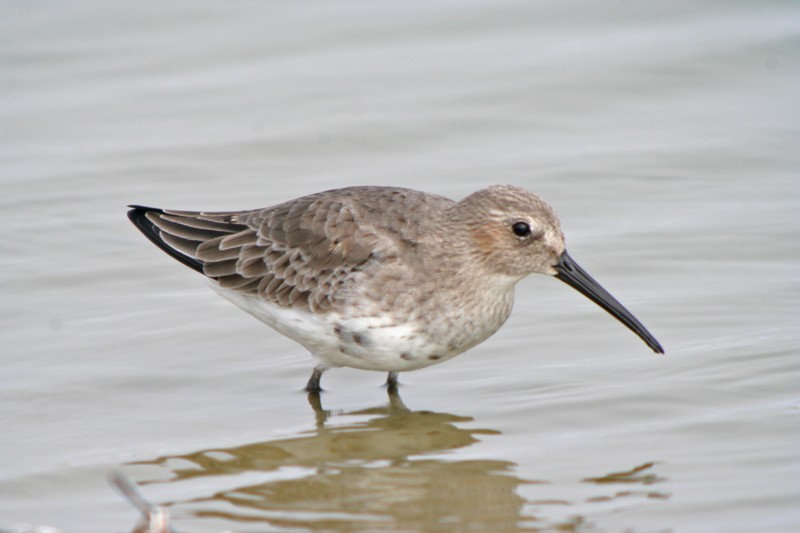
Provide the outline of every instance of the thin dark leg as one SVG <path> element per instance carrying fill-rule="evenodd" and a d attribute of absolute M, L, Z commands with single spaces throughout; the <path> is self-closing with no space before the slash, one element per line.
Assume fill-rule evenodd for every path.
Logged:
<path fill-rule="evenodd" d="M 389 372 L 387 378 L 386 385 L 391 407 L 393 411 L 408 411 L 408 409 L 403 402 L 399 395 L 398 386 L 399 388 L 398 377 L 398 372 Z"/>
<path fill-rule="evenodd" d="M 405 405 L 399 394 L 398 388 L 396 384 L 394 387 L 389 386 L 387 389 L 389 400 L 389 404 L 392 411 L 410 411 Z"/>
<path fill-rule="evenodd" d="M 388 390 L 397 390 L 398 384 L 398 372 L 389 372 L 387 376 L 386 385 Z"/>
<path fill-rule="evenodd" d="M 322 391 L 320 384 L 320 382 L 322 375 L 328 368 L 321 366 L 317 366 L 319 367 L 315 367 L 306 385 L 305 390 L 310 393 L 317 394 Z"/>

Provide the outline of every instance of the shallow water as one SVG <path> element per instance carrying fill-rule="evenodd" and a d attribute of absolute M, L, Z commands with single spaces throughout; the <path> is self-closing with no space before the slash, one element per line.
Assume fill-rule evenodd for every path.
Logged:
<path fill-rule="evenodd" d="M 179 531 L 358 530 L 417 531 L 788 531 L 800 528 L 800 327 L 800 155 L 800 53 L 800 10 L 794 2 L 592 3 L 294 3 L 195 5 L 90 2 L 1 4 L 0 50 L 0 258 L 2 370 L 0 380 L 0 530 L 30 523 L 85 533 L 130 530 L 137 515 L 105 482 L 108 472 L 122 469 L 151 501 L 168 508 Z M 566 285 L 539 276 L 519 284 L 515 313 L 493 338 L 449 363 L 401 376 L 404 409 L 390 406 L 379 374 L 342 369 L 325 375 L 324 414 L 315 413 L 300 390 L 311 369 L 305 352 L 216 296 L 198 276 L 151 246 L 125 219 L 125 204 L 217 210 L 265 206 L 327 188 L 360 184 L 407 186 L 458 198 L 491 183 L 519 184 L 549 199 L 561 216 L 572 256 L 639 317 L 664 345 L 668 355 L 656 356 L 631 333 Z"/>

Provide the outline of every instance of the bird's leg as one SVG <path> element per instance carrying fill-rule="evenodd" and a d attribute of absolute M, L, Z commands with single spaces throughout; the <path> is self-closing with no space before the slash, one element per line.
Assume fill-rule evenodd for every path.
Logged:
<path fill-rule="evenodd" d="M 389 399 L 389 405 L 391 412 L 408 412 L 409 410 L 404 403 L 402 399 L 399 394 L 398 388 L 396 382 L 394 386 L 387 386 L 387 391 Z"/>
<path fill-rule="evenodd" d="M 389 372 L 387 378 L 386 383 L 387 391 L 390 403 L 390 408 L 394 411 L 409 411 L 399 394 L 398 372 Z"/>
<path fill-rule="evenodd" d="M 398 372 L 389 372 L 387 376 L 386 384 L 388 391 L 396 391 L 398 386 Z"/>
<path fill-rule="evenodd" d="M 322 390 L 320 385 L 320 381 L 323 373 L 328 369 L 324 366 L 318 366 L 314 368 L 305 388 L 306 391 L 313 394 L 319 394 Z"/>

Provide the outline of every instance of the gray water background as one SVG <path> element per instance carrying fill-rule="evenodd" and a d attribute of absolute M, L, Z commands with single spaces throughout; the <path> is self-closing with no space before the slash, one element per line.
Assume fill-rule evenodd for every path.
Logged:
<path fill-rule="evenodd" d="M 719 532 L 800 530 L 800 92 L 800 8 L 796 2 L 600 2 L 271 2 L 266 3 L 3 2 L 0 10 L 0 529 L 27 523 L 86 533 L 130 530 L 137 513 L 105 483 L 109 470 L 123 470 L 153 502 L 168 506 L 180 531 L 355 530 L 522 530 Z M 326 374 L 323 406 L 333 411 L 323 427 L 300 391 L 311 364 L 303 349 L 221 300 L 193 273 L 150 245 L 125 219 L 125 204 L 213 210 L 262 207 L 323 189 L 360 184 L 406 186 L 457 198 L 495 182 L 517 184 L 544 196 L 559 212 L 572 255 L 643 321 L 668 350 L 660 357 L 581 295 L 552 279 L 532 277 L 519 283 L 514 315 L 496 336 L 451 362 L 400 377 L 408 416 L 388 411 L 380 374 L 343 369 Z"/>

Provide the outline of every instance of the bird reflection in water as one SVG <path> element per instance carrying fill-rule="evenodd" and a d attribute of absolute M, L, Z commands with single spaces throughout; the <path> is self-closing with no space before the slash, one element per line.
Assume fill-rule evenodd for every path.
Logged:
<path fill-rule="evenodd" d="M 279 439 L 222 449 L 210 449 L 131 464 L 158 466 L 169 471 L 172 477 L 167 481 L 145 481 L 140 483 L 186 483 L 213 476 L 227 476 L 220 484 L 228 484 L 238 474 L 248 483 L 216 492 L 211 496 L 169 503 L 172 512 L 245 524 L 263 523 L 275 527 L 315 530 L 379 528 L 425 530 L 446 524 L 448 528 L 492 531 L 519 530 L 522 523 L 532 518 L 523 516 L 524 499 L 518 494 L 518 487 L 529 482 L 514 476 L 515 464 L 507 461 L 482 459 L 460 460 L 455 456 L 442 457 L 452 450 L 467 447 L 477 442 L 480 435 L 497 435 L 497 431 L 459 427 L 474 419 L 450 414 L 410 410 L 404 405 L 395 388 L 389 388 L 389 405 L 350 412 L 324 411 L 318 394 L 308 394 L 316 419 L 316 428 L 291 438 Z"/>
<path fill-rule="evenodd" d="M 623 472 L 585 478 L 580 482 L 603 489 L 582 502 L 548 498 L 523 499 L 520 487 L 529 486 L 523 492 L 539 496 L 559 492 L 550 484 L 518 478 L 514 462 L 489 459 L 461 459 L 451 451 L 473 445 L 481 435 L 500 435 L 497 430 L 462 428 L 474 419 L 453 414 L 408 410 L 394 387 L 388 388 L 389 404 L 350 412 L 324 410 L 318 392 L 307 396 L 316 418 L 316 427 L 297 436 L 220 449 L 207 449 L 183 455 L 166 456 L 128 465 L 144 465 L 166 470 L 169 480 L 140 481 L 140 485 L 159 483 L 184 483 L 180 492 L 197 494 L 197 487 L 207 487 L 211 477 L 215 487 L 226 487 L 210 495 L 165 503 L 175 518 L 190 515 L 195 519 L 219 522 L 230 528 L 265 525 L 283 529 L 327 530 L 502 531 L 584 530 L 593 507 L 616 502 L 624 507 L 636 501 L 669 499 L 669 493 L 634 489 L 634 485 L 649 486 L 666 480 L 654 473 L 654 463 L 647 463 Z M 552 505 L 574 509 L 555 523 L 535 514 Z"/>

